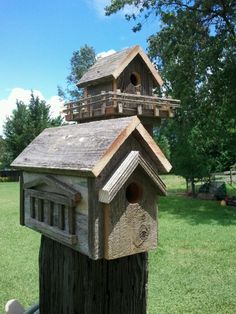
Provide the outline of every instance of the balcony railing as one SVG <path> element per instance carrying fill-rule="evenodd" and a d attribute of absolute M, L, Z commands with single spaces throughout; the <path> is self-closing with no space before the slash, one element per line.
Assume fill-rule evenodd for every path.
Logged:
<path fill-rule="evenodd" d="M 175 99 L 141 95 L 135 94 L 130 94 L 118 92 L 101 92 L 101 94 L 80 99 L 77 101 L 66 103 L 66 109 L 63 110 L 67 121 L 76 121 L 80 122 L 105 118 L 112 117 L 136 115 L 143 117 L 161 118 L 174 117 L 174 110 L 180 105 L 180 101 Z"/>

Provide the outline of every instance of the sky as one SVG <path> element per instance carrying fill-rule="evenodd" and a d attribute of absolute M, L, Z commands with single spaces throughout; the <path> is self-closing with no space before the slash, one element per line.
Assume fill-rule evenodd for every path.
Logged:
<path fill-rule="evenodd" d="M 57 86 L 66 87 L 66 77 L 69 73 L 69 63 L 73 52 L 86 44 L 93 46 L 97 54 L 103 54 L 110 50 L 118 51 L 137 44 L 145 50 L 147 46 L 147 38 L 158 29 L 157 21 L 153 20 L 146 23 L 141 32 L 133 33 L 132 29 L 133 23 L 125 20 L 125 13 L 133 11 L 133 7 L 126 7 L 124 11 L 108 17 L 104 13 L 104 7 L 111 1 L 105 0 L 0 0 L 0 136 L 3 132 L 2 125 L 15 107 L 16 99 L 28 102 L 31 90 L 42 99 L 51 105 L 53 116 L 58 115 L 63 105 L 57 95 Z"/>

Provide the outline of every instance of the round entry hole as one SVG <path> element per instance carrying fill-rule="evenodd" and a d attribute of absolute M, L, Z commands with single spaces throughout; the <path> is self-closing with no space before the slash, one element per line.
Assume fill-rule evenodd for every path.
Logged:
<path fill-rule="evenodd" d="M 126 189 L 126 198 L 129 203 L 135 203 L 139 202 L 142 198 L 143 194 L 143 189 L 141 185 L 135 182 L 133 182 L 129 184 Z"/>
<path fill-rule="evenodd" d="M 134 72 L 130 75 L 130 81 L 134 86 L 138 86 L 140 84 L 141 78 L 140 80 L 140 75 L 138 73 Z"/>

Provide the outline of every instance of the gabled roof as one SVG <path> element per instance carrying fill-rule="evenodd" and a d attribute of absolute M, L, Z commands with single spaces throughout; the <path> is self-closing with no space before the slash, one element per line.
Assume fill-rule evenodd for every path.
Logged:
<path fill-rule="evenodd" d="M 110 78 L 117 79 L 130 62 L 139 54 L 146 65 L 149 69 L 153 76 L 153 79 L 156 81 L 157 85 L 162 85 L 163 82 L 158 72 L 153 65 L 150 60 L 141 48 L 141 47 L 136 45 L 132 47 L 113 54 L 103 58 L 99 58 L 96 62 L 82 77 L 77 84 L 78 87 L 83 87 L 87 85 L 91 85 L 99 80 L 104 80 Z"/>
<path fill-rule="evenodd" d="M 148 163 L 144 159 L 141 155 L 139 151 L 131 151 L 125 159 L 114 173 L 109 180 L 105 185 L 99 192 L 99 201 L 108 204 L 111 202 L 127 180 L 128 180 L 130 176 L 138 166 L 141 166 L 148 175 L 150 179 L 151 179 L 158 189 L 161 195 L 166 195 L 166 189 L 165 185 L 158 175 L 157 171 Z"/>
<path fill-rule="evenodd" d="M 106 120 L 46 129 L 37 137 L 29 145 L 12 163 L 13 167 L 24 169 L 47 170 L 61 170 L 85 172 L 97 177 L 109 162 L 132 132 L 136 131 L 150 153 L 157 164 L 158 169 L 163 172 L 168 172 L 172 167 L 152 138 L 142 125 L 137 116 L 123 118 Z"/>

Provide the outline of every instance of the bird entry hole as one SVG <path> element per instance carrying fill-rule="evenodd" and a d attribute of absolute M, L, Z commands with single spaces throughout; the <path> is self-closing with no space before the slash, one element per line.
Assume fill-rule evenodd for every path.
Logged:
<path fill-rule="evenodd" d="M 131 72 L 130 79 L 131 83 L 135 86 L 136 86 L 140 85 L 141 79 L 140 80 L 140 75 L 138 73 L 134 72 L 132 74 Z"/>
<path fill-rule="evenodd" d="M 142 198 L 143 194 L 143 189 L 141 185 L 135 182 L 133 182 L 129 184 L 126 189 L 126 198 L 128 202 L 134 204 L 134 203 L 138 203 Z"/>

